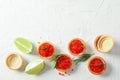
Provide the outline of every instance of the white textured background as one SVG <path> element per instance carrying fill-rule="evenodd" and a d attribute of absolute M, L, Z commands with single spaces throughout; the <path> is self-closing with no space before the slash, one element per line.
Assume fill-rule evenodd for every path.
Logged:
<path fill-rule="evenodd" d="M 120 80 L 120 27 L 120 0 L 0 0 L 0 80 Z M 30 55 L 22 53 L 14 46 L 13 42 L 16 37 L 21 37 L 21 36 L 30 40 L 36 45 L 37 42 L 42 40 L 46 40 L 50 41 L 55 44 L 55 45 L 59 51 L 68 53 L 67 46 L 69 40 L 75 37 L 79 37 L 83 38 L 86 42 L 88 46 L 87 52 L 89 53 L 91 52 L 95 52 L 95 54 L 103 57 L 106 61 L 108 65 L 107 70 L 104 74 L 100 76 L 92 75 L 87 69 L 86 63 L 82 63 L 78 65 L 78 66 L 72 74 L 71 72 L 71 76 L 67 76 L 63 77 L 59 76 L 56 70 L 50 69 L 52 68 L 48 65 L 51 63 L 48 63 L 44 70 L 40 74 L 36 75 L 29 75 L 23 72 L 9 70 L 6 66 L 5 63 L 5 59 L 7 55 L 11 52 L 17 52 L 23 56 L 28 61 L 38 58 L 38 56 L 32 54 Z M 93 46 L 93 41 L 97 34 L 103 34 L 103 33 L 112 35 L 114 37 L 115 41 L 115 46 L 112 51 L 108 54 L 102 54 L 96 51 Z"/>

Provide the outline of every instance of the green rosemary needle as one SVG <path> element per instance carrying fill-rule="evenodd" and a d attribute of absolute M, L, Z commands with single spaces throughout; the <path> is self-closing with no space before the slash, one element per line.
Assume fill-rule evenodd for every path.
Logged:
<path fill-rule="evenodd" d="M 83 62 L 87 60 L 93 55 L 95 54 L 84 54 L 73 61 L 77 64 L 80 62 Z"/>

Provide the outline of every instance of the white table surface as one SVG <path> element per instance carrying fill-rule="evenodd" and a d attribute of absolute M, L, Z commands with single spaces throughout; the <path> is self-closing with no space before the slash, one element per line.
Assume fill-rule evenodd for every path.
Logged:
<path fill-rule="evenodd" d="M 0 0 L 0 80 L 120 80 L 120 0 Z M 59 76 L 57 71 L 51 68 L 50 63 L 46 61 L 46 66 L 44 70 L 39 74 L 35 75 L 29 75 L 25 73 L 23 72 L 25 71 L 15 71 L 11 70 L 6 67 L 5 60 L 7 55 L 12 52 L 16 52 L 20 54 L 29 62 L 39 57 L 38 55 L 30 54 L 25 54 L 19 51 L 15 46 L 13 42 L 16 37 L 23 37 L 28 39 L 33 42 L 33 43 L 36 47 L 38 41 L 42 41 L 46 40 L 52 42 L 56 47 L 59 53 L 60 52 L 64 52 L 69 54 L 67 47 L 69 40 L 76 37 L 79 37 L 85 40 L 87 44 L 87 53 L 94 52 L 96 56 L 97 55 L 101 56 L 102 57 L 106 60 L 107 64 L 107 69 L 105 73 L 103 75 L 97 76 L 90 73 L 89 72 L 87 68 L 87 62 L 79 64 L 75 70 L 74 72 L 70 73 L 70 76 L 64 76 L 66 77 Z M 108 34 L 112 35 L 115 41 L 115 45 L 112 51 L 108 54 L 104 54 L 97 52 L 93 46 L 93 42 L 95 37 L 100 34 Z"/>

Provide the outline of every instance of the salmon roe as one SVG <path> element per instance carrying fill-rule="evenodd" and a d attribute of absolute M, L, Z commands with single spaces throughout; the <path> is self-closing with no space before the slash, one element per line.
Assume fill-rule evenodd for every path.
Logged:
<path fill-rule="evenodd" d="M 41 44 L 38 49 L 39 53 L 42 57 L 49 57 L 53 55 L 54 51 L 54 46 L 49 43 L 46 42 L 46 43 Z"/>
<path fill-rule="evenodd" d="M 66 70 L 70 68 L 72 64 L 72 62 L 71 58 L 65 55 L 61 56 L 57 59 L 56 65 L 56 68 L 62 70 Z"/>
<path fill-rule="evenodd" d="M 100 73 L 104 71 L 105 69 L 105 65 L 103 61 L 99 58 L 95 58 L 91 60 L 89 64 L 89 66 L 92 72 L 99 74 Z"/>
<path fill-rule="evenodd" d="M 72 53 L 77 54 L 81 54 L 79 53 L 83 52 L 85 46 L 84 45 L 79 39 L 75 39 L 71 41 L 69 45 L 69 49 Z"/>

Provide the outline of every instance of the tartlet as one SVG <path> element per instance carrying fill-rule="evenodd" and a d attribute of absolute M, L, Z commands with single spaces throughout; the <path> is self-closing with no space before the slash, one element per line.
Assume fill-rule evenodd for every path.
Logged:
<path fill-rule="evenodd" d="M 39 56 L 45 59 L 49 59 L 53 56 L 55 52 L 55 48 L 53 44 L 49 42 L 45 42 L 38 44 L 38 48 L 37 49 Z"/>
<path fill-rule="evenodd" d="M 114 45 L 114 41 L 112 37 L 109 35 L 107 35 L 103 34 L 105 35 L 100 35 L 95 38 L 94 43 L 94 47 L 95 47 L 97 51 L 104 53 L 107 53 L 111 51 Z"/>
<path fill-rule="evenodd" d="M 57 60 L 56 65 L 56 69 L 59 71 L 64 72 L 68 71 L 71 67 L 72 66 L 72 62 L 71 58 L 67 55 L 62 55 L 64 56 L 60 56 Z M 61 62 L 60 63 L 60 61 L 61 61 Z"/>
<path fill-rule="evenodd" d="M 66 72 L 71 68 L 72 64 L 72 60 L 70 56 L 66 54 L 63 54 L 57 57 L 56 58 L 54 62 L 55 62 L 54 65 L 55 63 L 54 69 L 55 67 L 58 71 L 62 72 Z"/>
<path fill-rule="evenodd" d="M 71 54 L 75 56 L 79 56 L 85 53 L 86 49 L 86 44 L 82 39 L 78 38 L 75 38 L 71 40 L 68 45 L 68 49 Z"/>
<path fill-rule="evenodd" d="M 14 70 L 19 70 L 24 68 L 25 66 L 25 61 L 22 56 L 16 53 L 11 53 L 11 55 L 10 53 L 6 59 L 6 64 L 9 69 Z"/>
<path fill-rule="evenodd" d="M 104 73 L 106 69 L 106 64 L 105 60 L 101 57 L 97 56 L 93 56 L 93 58 L 92 56 L 88 62 L 88 69 L 91 73 L 96 75 L 100 75 Z"/>

